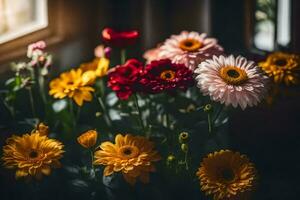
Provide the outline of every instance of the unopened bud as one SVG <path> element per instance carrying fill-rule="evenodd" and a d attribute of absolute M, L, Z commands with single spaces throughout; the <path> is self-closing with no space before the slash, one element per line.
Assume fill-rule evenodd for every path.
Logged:
<path fill-rule="evenodd" d="M 211 104 L 207 104 L 205 105 L 203 110 L 205 111 L 203 112 L 211 112 L 213 108 Z"/>
<path fill-rule="evenodd" d="M 186 153 L 187 151 L 188 153 L 188 145 L 184 143 L 182 144 L 181 145 L 181 150 Z"/>
<path fill-rule="evenodd" d="M 189 134 L 186 132 L 181 132 L 179 135 L 179 142 L 182 143 L 186 143 L 189 139 Z"/>

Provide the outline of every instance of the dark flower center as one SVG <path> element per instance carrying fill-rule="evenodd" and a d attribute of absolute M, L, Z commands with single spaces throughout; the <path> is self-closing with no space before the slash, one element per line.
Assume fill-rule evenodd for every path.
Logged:
<path fill-rule="evenodd" d="M 223 169 L 221 172 L 222 180 L 223 178 L 226 182 L 230 182 L 234 180 L 235 179 L 235 175 L 232 169 Z"/>
<path fill-rule="evenodd" d="M 287 63 L 288 62 L 284 59 L 279 59 L 275 61 L 275 65 L 282 67 L 286 65 Z"/>
<path fill-rule="evenodd" d="M 233 69 L 231 69 L 227 71 L 227 75 L 233 78 L 238 78 L 240 76 L 239 72 Z"/>
<path fill-rule="evenodd" d="M 37 152 L 34 150 L 32 150 L 29 154 L 30 159 L 31 158 L 35 158 L 38 157 L 38 152 Z"/>
<path fill-rule="evenodd" d="M 247 82 L 248 78 L 247 74 L 243 69 L 233 66 L 226 66 L 222 68 L 221 67 L 220 74 L 221 78 L 227 83 L 231 85 L 238 85 L 243 84 L 246 80 Z"/>
<path fill-rule="evenodd" d="M 128 145 L 124 145 L 126 146 L 120 147 L 119 153 L 121 157 L 128 159 L 135 157 L 139 154 L 139 151 L 137 147 Z"/>
<path fill-rule="evenodd" d="M 160 77 L 161 79 L 169 81 L 174 79 L 175 77 L 175 72 L 171 70 L 166 70 L 162 72 L 161 71 Z"/>
<path fill-rule="evenodd" d="M 203 46 L 203 44 L 199 41 L 195 39 L 186 39 L 182 41 L 179 44 L 179 46 L 182 50 L 192 52 L 197 50 Z"/>
<path fill-rule="evenodd" d="M 132 154 L 132 150 L 129 148 L 125 148 L 127 149 L 124 149 L 123 153 L 127 155 L 128 155 Z"/>

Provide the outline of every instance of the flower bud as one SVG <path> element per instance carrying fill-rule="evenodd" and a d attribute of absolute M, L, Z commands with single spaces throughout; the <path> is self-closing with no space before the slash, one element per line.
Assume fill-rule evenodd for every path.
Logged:
<path fill-rule="evenodd" d="M 78 143 L 82 146 L 86 148 L 90 148 L 96 144 L 97 139 L 97 135 L 98 135 L 97 131 L 93 130 L 90 130 L 80 135 L 77 139 Z"/>
<path fill-rule="evenodd" d="M 188 152 L 188 145 L 184 143 L 182 144 L 181 145 L 181 150 L 186 153 Z"/>
<path fill-rule="evenodd" d="M 213 108 L 211 104 L 207 104 L 205 105 L 203 110 L 205 111 L 203 112 L 210 112 L 214 109 Z"/>
<path fill-rule="evenodd" d="M 189 139 L 189 134 L 186 132 L 181 132 L 179 135 L 179 143 L 186 143 Z"/>
<path fill-rule="evenodd" d="M 36 130 L 34 130 L 40 134 L 40 135 L 47 136 L 49 133 L 49 127 L 47 126 L 43 123 L 39 123 L 36 127 Z"/>
<path fill-rule="evenodd" d="M 106 58 L 110 58 L 111 54 L 112 48 L 108 47 L 105 47 L 104 50 L 104 57 Z"/>
<path fill-rule="evenodd" d="M 169 155 L 167 158 L 167 165 L 171 165 L 173 162 L 174 164 L 174 162 L 176 159 L 177 158 L 173 155 Z"/>

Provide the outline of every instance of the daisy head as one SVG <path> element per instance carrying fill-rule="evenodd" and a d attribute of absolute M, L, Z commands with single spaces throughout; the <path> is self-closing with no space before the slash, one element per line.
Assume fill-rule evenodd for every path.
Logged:
<path fill-rule="evenodd" d="M 158 55 L 159 59 L 163 59 L 166 58 L 171 59 L 173 63 L 179 64 L 183 64 L 193 70 L 198 64 L 206 59 L 210 58 L 214 55 L 221 55 L 223 52 L 223 48 L 217 44 L 217 40 L 213 38 L 208 38 L 205 33 L 200 34 L 196 32 L 191 32 L 183 31 L 178 35 L 173 35 L 168 39 L 164 43 L 159 49 L 160 51 Z"/>
<path fill-rule="evenodd" d="M 231 105 L 234 107 L 240 106 L 244 110 L 248 106 L 253 107 L 251 106 L 257 105 L 266 94 L 268 90 L 268 78 L 262 70 L 252 61 L 247 61 L 245 57 L 239 56 L 235 58 L 234 56 L 225 57 L 221 55 L 220 57 L 213 56 L 213 58 L 205 61 L 200 64 L 195 70 L 197 86 L 200 88 L 201 92 L 205 95 L 209 95 L 212 100 L 219 102 L 226 105 L 226 106 Z"/>

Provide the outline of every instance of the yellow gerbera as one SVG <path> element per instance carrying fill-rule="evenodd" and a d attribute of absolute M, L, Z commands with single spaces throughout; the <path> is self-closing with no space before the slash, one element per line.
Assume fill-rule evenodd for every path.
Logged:
<path fill-rule="evenodd" d="M 107 58 L 101 57 L 103 58 L 96 58 L 92 61 L 87 63 L 84 63 L 80 65 L 80 70 L 81 68 L 83 72 L 88 72 L 86 71 L 94 72 L 96 76 L 100 78 L 101 77 L 105 76 L 107 73 L 109 65 L 109 60 Z"/>
<path fill-rule="evenodd" d="M 90 101 L 92 100 L 92 96 L 91 92 L 94 92 L 94 89 L 88 85 L 93 81 L 90 81 L 82 78 L 82 72 L 81 68 L 76 70 L 72 69 L 71 71 L 62 73 L 59 77 L 55 79 L 50 82 L 50 89 L 49 94 L 54 96 L 52 97 L 61 99 L 67 97 L 74 99 L 75 102 L 80 106 L 82 106 L 84 101 Z"/>
<path fill-rule="evenodd" d="M 278 84 L 283 82 L 287 85 L 296 84 L 299 82 L 300 62 L 300 58 L 298 55 L 285 53 L 281 52 L 277 52 L 270 54 L 265 61 L 259 63 L 259 64 L 266 73 L 271 77 L 273 77 L 274 81 L 274 82 Z"/>
<path fill-rule="evenodd" d="M 105 165 L 104 176 L 108 176 L 116 172 L 121 172 L 124 178 L 129 184 L 134 185 L 138 177 L 143 183 L 149 182 L 149 172 L 155 172 L 155 167 L 153 163 L 161 159 L 157 151 L 154 150 L 154 144 L 148 140 L 144 137 L 140 136 L 133 136 L 127 133 L 125 136 L 118 134 L 115 138 L 115 144 L 109 142 L 105 142 L 100 145 L 101 150 L 96 151 L 94 156 L 95 158 L 94 165 Z"/>
<path fill-rule="evenodd" d="M 251 190 L 253 190 L 255 183 L 257 177 L 256 172 L 254 165 L 250 162 L 246 156 L 241 154 L 237 152 L 233 152 L 229 150 L 221 150 L 221 151 L 212 153 L 202 160 L 201 165 L 196 174 L 199 177 L 200 181 L 201 190 L 207 195 L 212 195 L 214 200 L 239 200 L 246 199 L 249 195 Z"/>
<path fill-rule="evenodd" d="M 16 136 L 14 135 L 6 140 L 6 144 L 3 148 L 3 155 L 2 159 L 6 168 L 12 169 L 16 169 L 16 178 L 27 177 L 34 177 L 38 179 L 41 179 L 43 175 L 50 175 L 51 171 L 51 168 L 57 168 L 61 166 L 59 159 L 62 158 L 63 150 L 63 145 L 58 141 L 54 139 L 49 139 L 47 136 L 41 135 L 37 132 L 34 132 L 30 134 L 25 134 L 21 136 Z"/>

